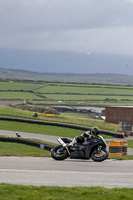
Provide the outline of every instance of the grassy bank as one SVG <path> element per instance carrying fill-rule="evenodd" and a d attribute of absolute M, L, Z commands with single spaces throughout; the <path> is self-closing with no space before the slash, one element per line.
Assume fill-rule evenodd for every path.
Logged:
<path fill-rule="evenodd" d="M 6 121 L 2 120 L 1 122 L 0 120 L 0 130 L 7 130 L 14 131 L 14 137 L 16 131 L 19 132 L 23 132 L 34 133 L 48 135 L 59 136 L 72 138 L 76 136 L 80 135 L 85 131 L 70 128 L 64 127 L 53 126 L 47 125 L 32 124 L 28 123 L 18 122 L 10 121 Z M 112 138 L 111 136 L 103 135 L 104 138 Z M 22 136 L 23 138 L 23 135 Z"/>
<path fill-rule="evenodd" d="M 33 133 L 49 135 L 58 136 L 68 137 L 72 138 L 83 133 L 83 131 L 69 128 L 58 127 L 54 126 L 44 125 L 34 124 L 18 122 L 10 121 L 0 121 L 0 129 L 3 130 L 9 130 L 14 131 L 14 137 L 15 135 L 16 130 L 18 132 L 24 132 Z M 23 138 L 23 135 L 22 136 Z"/>
<path fill-rule="evenodd" d="M 70 188 L 64 187 L 57 187 L 43 186 L 39 187 L 35 186 L 26 186 L 18 185 L 4 184 L 0 184 L 0 199 L 3 200 L 31 200 L 29 199 L 38 200 L 86 200 L 90 199 L 95 200 L 101 200 L 99 199 L 106 200 L 132 200 L 133 194 L 133 189 L 125 188 L 120 188 L 122 189 L 116 188 L 112 189 L 108 189 L 100 187 L 74 187 Z"/>
<path fill-rule="evenodd" d="M 36 147 L 23 144 L 14 143 L 10 142 L 0 142 L 0 156 L 27 156 L 42 157 L 50 156 L 51 154 L 51 152 L 49 151 L 43 150 L 39 148 Z"/>
<path fill-rule="evenodd" d="M 27 111 L 13 108 L 9 107 L 4 107 L 0 106 L 0 116 L 10 117 L 19 118 L 33 119 L 40 120 L 56 122 L 62 123 L 75 124 L 90 127 L 97 126 L 101 129 L 113 131 L 116 131 L 121 132 L 121 125 L 117 124 L 107 123 L 106 124 L 104 120 L 91 119 L 90 117 L 86 118 L 77 117 L 65 115 L 58 115 L 55 117 L 50 117 L 44 116 L 46 117 L 41 116 L 38 112 L 38 117 L 36 118 L 31 117 L 33 116 L 35 112 Z"/>

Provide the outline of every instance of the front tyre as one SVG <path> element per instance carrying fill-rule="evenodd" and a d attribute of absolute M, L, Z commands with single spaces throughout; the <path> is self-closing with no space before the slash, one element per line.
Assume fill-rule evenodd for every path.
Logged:
<path fill-rule="evenodd" d="M 93 161 L 98 162 L 105 161 L 103 160 L 107 159 L 108 155 L 108 151 L 105 149 L 101 149 L 100 151 L 97 147 L 97 149 L 94 149 L 91 154 L 91 157 Z"/>
<path fill-rule="evenodd" d="M 68 157 L 68 153 L 66 149 L 61 145 L 54 147 L 51 152 L 51 155 L 53 159 L 58 160 L 63 160 L 67 158 Z"/>

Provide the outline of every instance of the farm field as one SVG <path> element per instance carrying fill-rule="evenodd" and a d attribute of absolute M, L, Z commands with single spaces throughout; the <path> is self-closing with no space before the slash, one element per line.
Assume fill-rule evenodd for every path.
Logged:
<path fill-rule="evenodd" d="M 29 99 L 29 100 L 36 99 L 43 99 L 41 97 L 37 96 L 33 93 L 27 92 L 13 92 L 10 91 L 6 92 L 0 92 L 0 99 L 22 99 L 20 100 Z"/>
<path fill-rule="evenodd" d="M 120 85 L 98 84 L 90 84 L 60 83 L 40 82 L 30 81 L 26 82 L 14 81 L 2 82 L 1 80 L 0 85 L 0 99 L 9 100 L 17 100 L 19 99 L 23 101 L 26 100 L 30 103 L 30 102 L 35 104 L 54 105 L 75 105 L 89 106 L 93 105 L 94 106 L 99 106 L 116 105 L 114 106 L 122 105 L 126 106 L 131 105 L 129 106 L 133 105 L 133 86 Z"/>
<path fill-rule="evenodd" d="M 40 86 L 42 84 L 37 83 L 33 84 L 35 83 L 27 83 L 25 82 L 21 83 L 23 82 L 8 81 L 6 82 L 0 82 L 0 90 L 28 90 L 36 88 Z"/>
<path fill-rule="evenodd" d="M 58 100 L 79 100 L 77 101 L 82 100 L 80 101 L 85 100 L 98 100 L 96 101 L 101 100 L 103 101 L 107 98 L 111 98 L 113 101 L 113 99 L 116 100 L 114 99 L 119 100 L 123 100 L 126 99 L 122 96 L 118 96 L 120 95 L 117 96 L 114 96 L 114 98 L 110 95 L 101 95 L 103 94 L 99 95 L 94 95 L 96 94 L 92 95 L 85 95 L 81 94 L 79 95 L 69 94 L 71 95 L 65 94 L 46 94 L 46 97 L 51 100 L 51 99 Z M 133 101 L 133 96 L 128 97 L 128 96 L 125 97 Z"/>
<path fill-rule="evenodd" d="M 44 93 L 77 93 L 86 94 L 90 93 L 95 94 L 114 94 L 119 95 L 117 94 L 133 95 L 133 87 L 121 87 L 119 88 L 118 86 L 110 87 L 112 86 L 108 87 L 106 85 L 106 87 L 101 85 L 101 87 L 96 85 L 94 86 L 88 85 L 90 86 L 84 86 L 78 85 L 80 86 L 74 85 L 56 85 L 54 86 L 45 86 L 42 88 L 36 90 L 37 92 Z"/>

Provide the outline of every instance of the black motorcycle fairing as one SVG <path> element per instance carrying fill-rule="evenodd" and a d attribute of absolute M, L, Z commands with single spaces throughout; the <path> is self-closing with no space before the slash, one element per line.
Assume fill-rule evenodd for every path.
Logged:
<path fill-rule="evenodd" d="M 62 139 L 64 143 L 68 144 L 72 142 L 72 140 L 68 138 L 60 138 Z"/>
<path fill-rule="evenodd" d="M 73 151 L 75 152 L 71 152 L 70 157 L 72 159 L 81 159 L 79 158 L 83 159 L 84 157 L 84 152 L 82 151 Z"/>
<path fill-rule="evenodd" d="M 105 145 L 101 139 L 100 140 L 98 139 L 91 139 L 93 140 L 88 140 L 81 144 L 75 144 L 75 150 L 72 150 L 72 152 L 70 147 L 70 158 L 80 158 L 89 159 L 91 156 L 92 151 L 99 146 L 102 146 L 102 148 L 106 148 L 106 143 Z"/>
<path fill-rule="evenodd" d="M 91 156 L 91 154 L 95 147 L 97 147 L 101 145 L 103 148 L 106 148 L 106 143 L 105 145 L 101 139 L 100 140 L 96 139 L 92 139 L 94 140 L 88 141 L 82 144 L 86 146 L 85 149 L 85 158 L 89 159 Z"/>

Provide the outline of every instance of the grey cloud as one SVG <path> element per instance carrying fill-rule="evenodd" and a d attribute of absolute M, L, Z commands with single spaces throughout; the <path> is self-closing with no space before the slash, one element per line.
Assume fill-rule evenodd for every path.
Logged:
<path fill-rule="evenodd" d="M 128 24 L 132 24 L 133 13 L 132 12 L 133 8 L 133 4 L 127 2 L 123 0 L 120 1 L 116 0 L 57 0 L 11 0 L 1 0 L 0 7 L 0 11 L 1 15 L 0 19 L 0 24 L 8 28 L 14 28 L 18 30 L 26 29 L 28 32 L 31 28 L 31 31 L 38 29 L 39 30 L 48 30 L 55 29 L 53 30 L 68 29 L 80 29 L 84 28 L 88 29 L 89 28 L 104 27 Z"/>
<path fill-rule="evenodd" d="M 54 50 L 89 52 L 103 53 L 130 54 L 133 52 L 132 41 L 133 30 L 132 26 L 133 16 L 133 1 L 129 0 L 0 0 L 0 46 L 2 47 L 20 49 Z"/>

